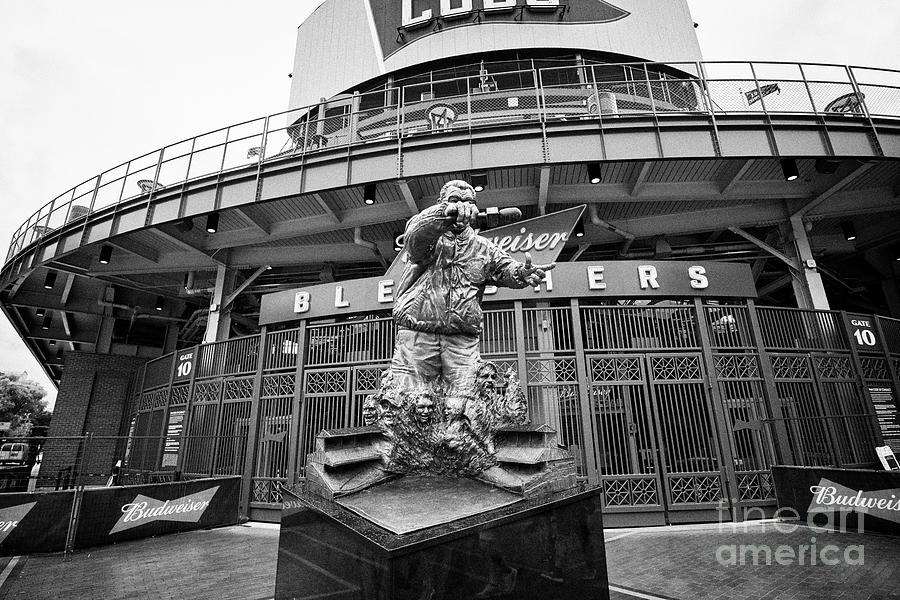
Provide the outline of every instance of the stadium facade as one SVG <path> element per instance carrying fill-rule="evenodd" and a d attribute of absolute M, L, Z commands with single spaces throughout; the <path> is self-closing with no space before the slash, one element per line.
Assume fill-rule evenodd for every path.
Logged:
<path fill-rule="evenodd" d="M 900 292 L 897 282 L 900 176 L 900 89 L 896 71 L 829 65 L 703 61 L 685 0 L 327 0 L 299 27 L 289 110 L 190 138 L 130 160 L 83 182 L 42 207 L 14 235 L 2 272 L 2 308 L 30 350 L 60 387 L 50 436 L 130 436 L 130 442 L 95 446 L 84 472 L 106 472 L 121 458 L 127 473 L 242 474 L 244 511 L 257 518 L 277 518 L 281 486 L 298 482 L 318 430 L 359 424 L 362 399 L 374 390 L 391 354 L 394 274 L 406 219 L 432 203 L 445 180 L 466 178 L 478 187 L 480 207 L 519 207 L 527 220 L 496 237 L 513 252 L 553 243 L 561 264 L 540 288 L 487 295 L 482 354 L 517 371 L 526 388 L 533 421 L 549 423 L 576 457 L 579 475 L 603 488 L 608 524 L 681 522 L 743 517 L 748 509 L 774 507 L 771 464 L 863 466 L 875 464 L 875 446 L 900 444 L 896 397 L 900 369 Z M 70 468 L 88 453 L 48 445 L 42 477 Z M 559 226 L 552 216 L 583 205 L 573 229 Z"/>

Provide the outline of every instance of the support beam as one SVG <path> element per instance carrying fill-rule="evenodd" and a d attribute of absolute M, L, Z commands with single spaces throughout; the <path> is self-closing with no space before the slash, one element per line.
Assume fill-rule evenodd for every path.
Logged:
<path fill-rule="evenodd" d="M 264 235 L 268 235 L 267 224 L 263 221 L 254 217 L 247 211 L 246 207 L 231 208 L 238 216 L 243 221 L 258 232 Z"/>
<path fill-rule="evenodd" d="M 539 181 L 538 204 L 539 215 L 546 215 L 546 206 L 548 201 L 551 166 L 543 166 L 540 168 Z"/>
<path fill-rule="evenodd" d="M 816 266 L 802 217 L 798 216 L 791 216 L 790 223 L 798 258 L 802 266 L 800 273 L 808 298 L 807 306 L 801 305 L 801 298 L 797 297 L 798 307 L 822 310 L 830 309 L 821 276 Z"/>
<path fill-rule="evenodd" d="M 332 203 L 328 201 L 319 193 L 313 193 L 309 195 L 325 212 L 331 219 L 335 223 L 341 223 L 341 211 Z"/>
<path fill-rule="evenodd" d="M 229 307 L 223 305 L 228 294 L 232 291 L 234 284 L 235 272 L 221 264 L 217 270 L 214 290 L 212 295 L 206 329 L 203 339 L 203 343 L 210 343 L 228 339 L 230 331 L 231 317 Z"/>
<path fill-rule="evenodd" d="M 569 261 L 573 262 L 577 261 L 581 256 L 591 245 L 590 243 L 583 243 L 578 245 L 578 247 L 575 253 Z"/>
<path fill-rule="evenodd" d="M 719 192 L 723 195 L 728 194 L 741 179 L 746 172 L 754 165 L 754 159 L 749 159 L 744 161 L 741 165 L 734 170 L 725 181 L 723 181 Z"/>
<path fill-rule="evenodd" d="M 68 303 L 74 283 L 75 279 L 75 275 L 70 273 L 66 275 L 66 280 L 64 284 L 63 291 L 61 296 L 60 303 L 64 306 Z"/>
<path fill-rule="evenodd" d="M 790 217 L 802 217 L 817 207 L 835 194 L 840 191 L 850 183 L 865 173 L 874 166 L 875 162 L 868 162 L 862 164 L 840 179 L 815 197 L 809 202 L 802 206 L 793 213 Z"/>
<path fill-rule="evenodd" d="M 786 274 L 757 289 L 759 297 L 765 297 L 778 290 L 791 284 L 793 278 L 790 274 Z"/>
<path fill-rule="evenodd" d="M 800 264 L 795 260 L 787 256 L 780 251 L 771 246 L 765 242 L 757 238 L 751 234 L 738 227 L 729 227 L 728 229 L 734 233 L 746 239 L 755 245 L 777 258 L 796 271 L 800 270 Z"/>
<path fill-rule="evenodd" d="M 157 250 L 123 236 L 105 241 L 110 245 L 121 250 L 139 257 L 154 263 L 158 263 L 159 259 L 159 254 Z"/>
<path fill-rule="evenodd" d="M 398 180 L 398 188 L 404 200 L 409 208 L 411 217 L 418 214 L 419 210 L 416 200 L 406 180 Z"/>
<path fill-rule="evenodd" d="M 648 161 L 644 161 L 631 187 L 629 194 L 631 197 L 639 196 L 650 172 L 652 163 Z"/>
<path fill-rule="evenodd" d="M 70 340 L 74 337 L 73 333 L 74 329 L 70 321 L 70 316 L 68 312 L 64 311 L 60 311 L 60 315 L 64 331 Z"/>
<path fill-rule="evenodd" d="M 260 267 L 252 274 L 224 299 L 221 309 L 226 309 L 230 308 L 236 298 L 248 287 L 263 273 L 271 267 L 268 264 Z"/>
<path fill-rule="evenodd" d="M 219 266 L 224 266 L 225 263 L 220 260 L 215 259 L 197 240 L 191 239 L 187 239 L 183 236 L 176 235 L 175 233 L 161 227 L 147 229 L 158 237 L 175 245 L 188 252 L 204 256 L 212 262 Z"/>

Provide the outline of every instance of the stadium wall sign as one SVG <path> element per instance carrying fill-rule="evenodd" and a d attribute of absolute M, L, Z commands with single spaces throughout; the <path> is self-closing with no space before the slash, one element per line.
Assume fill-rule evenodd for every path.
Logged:
<path fill-rule="evenodd" d="M 527 300 L 549 300 L 555 298 L 585 297 L 629 298 L 642 297 L 706 297 L 753 298 L 757 295 L 750 268 L 744 264 L 713 262 L 704 263 L 680 261 L 609 261 L 559 263 L 539 287 L 517 290 L 489 287 L 485 291 L 486 299 L 494 301 Z M 400 278 L 375 277 L 306 287 L 263 295 L 261 306 L 260 324 L 265 325 L 289 321 L 387 310 L 393 306 L 395 287 Z"/>
<path fill-rule="evenodd" d="M 602 23 L 615 21 L 627 17 L 630 12 L 603 0 L 369 0 L 374 22 L 385 56 L 419 38 L 450 28 L 483 23 L 557 23 L 561 22 Z"/>

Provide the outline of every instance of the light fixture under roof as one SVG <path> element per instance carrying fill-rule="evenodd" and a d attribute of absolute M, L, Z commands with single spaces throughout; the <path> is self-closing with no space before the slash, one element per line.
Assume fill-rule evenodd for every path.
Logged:
<path fill-rule="evenodd" d="M 42 322 L 41 326 L 43 330 L 49 330 L 52 323 L 52 314 L 47 313 L 49 314 L 46 314 Z"/>
<path fill-rule="evenodd" d="M 56 279 L 56 271 L 48 271 L 45 277 L 44 286 L 45 289 L 53 289 Z"/>
<path fill-rule="evenodd" d="M 583 220 L 579 219 L 576 223 L 573 232 L 575 237 L 579 238 L 583 237 L 585 233 Z"/>
<path fill-rule="evenodd" d="M 592 162 L 587 164 L 588 177 L 590 184 L 598 184 L 602 182 L 602 173 L 601 166 L 599 162 Z"/>
<path fill-rule="evenodd" d="M 799 175 L 798 167 L 795 159 L 787 158 L 789 159 L 781 159 L 780 162 L 785 181 L 794 181 L 798 179 Z"/>
<path fill-rule="evenodd" d="M 156 298 L 155 309 L 157 311 L 161 311 L 164 309 L 165 303 L 165 299 L 163 296 L 159 296 Z"/>
<path fill-rule="evenodd" d="M 377 195 L 377 185 L 373 183 L 364 185 L 363 197 L 365 205 L 371 205 L 375 204 Z"/>
<path fill-rule="evenodd" d="M 219 212 L 212 212 L 207 216 L 206 225 L 206 231 L 209 233 L 216 233 L 218 229 L 219 221 Z"/>
<path fill-rule="evenodd" d="M 471 185 L 476 192 L 481 192 L 486 188 L 488 183 L 487 178 L 487 174 L 482 172 L 477 173 L 472 173 L 470 177 L 471 181 Z"/>
<path fill-rule="evenodd" d="M 853 223 L 849 221 L 841 222 L 841 229 L 843 234 L 847 241 L 852 241 L 856 239 L 857 235 Z"/>
<path fill-rule="evenodd" d="M 100 250 L 99 259 L 100 264 L 109 264 L 112 255 L 113 247 L 108 245 L 103 245 Z"/>

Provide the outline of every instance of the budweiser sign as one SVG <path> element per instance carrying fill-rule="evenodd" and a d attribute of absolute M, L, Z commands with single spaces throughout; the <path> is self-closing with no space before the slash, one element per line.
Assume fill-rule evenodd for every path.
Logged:
<path fill-rule="evenodd" d="M 37 502 L 31 502 L 0 509 L 0 544 L 2 544 L 11 531 L 15 529 L 18 525 L 32 509 Z"/>
<path fill-rule="evenodd" d="M 520 262 L 524 262 L 526 252 L 530 253 L 535 264 L 547 264 L 556 260 L 569 238 L 576 224 L 582 217 L 585 205 L 576 207 L 499 227 L 480 233 L 483 237 L 487 238 Z M 403 249 L 395 259 L 386 272 L 385 279 L 399 281 L 408 258 L 407 252 Z"/>
<path fill-rule="evenodd" d="M 810 487 L 813 497 L 807 512 L 834 510 L 853 510 L 895 522 L 900 523 L 900 489 L 890 489 L 867 491 L 857 491 L 824 478 L 818 484 Z"/>
<path fill-rule="evenodd" d="M 195 523 L 200 520 L 220 486 L 216 486 L 206 490 L 175 499 L 163 501 L 139 494 L 132 502 L 124 504 L 121 508 L 122 515 L 111 530 L 111 534 L 148 524 L 157 521 L 169 521 Z"/>

